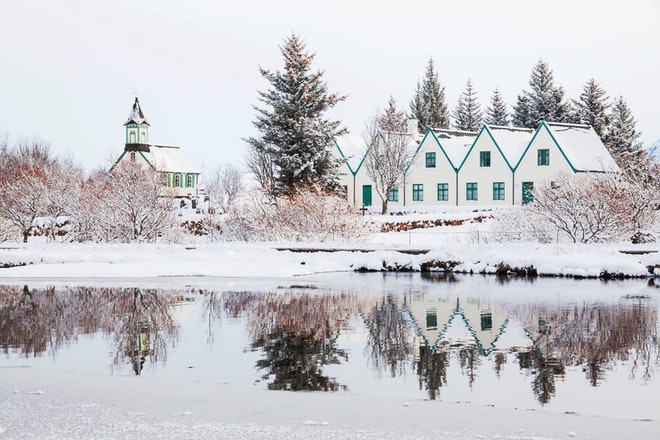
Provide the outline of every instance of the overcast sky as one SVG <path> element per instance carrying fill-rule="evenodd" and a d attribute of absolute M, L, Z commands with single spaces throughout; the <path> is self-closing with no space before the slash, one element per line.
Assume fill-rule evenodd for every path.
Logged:
<path fill-rule="evenodd" d="M 255 134 L 252 124 L 258 90 L 267 90 L 270 84 L 259 75 L 259 66 L 273 70 L 283 67 L 279 46 L 293 31 L 306 40 L 308 51 L 316 53 L 314 68 L 324 70 L 330 91 L 349 95 L 330 113 L 354 133 L 361 134 L 365 120 L 392 95 L 406 112 L 416 84 L 422 77 L 429 58 L 433 58 L 451 110 L 470 77 L 485 109 L 495 86 L 500 88 L 511 109 L 517 95 L 528 86 L 531 69 L 542 58 L 553 68 L 555 83 L 564 87 L 567 97 L 577 98 L 587 80 L 594 77 L 611 96 L 623 95 L 631 107 L 646 146 L 660 138 L 660 0 L 594 1 L 432 1 L 410 0 L 370 2 L 355 0 L 315 2 L 309 0 L 239 1 L 231 3 L 213 0 L 168 1 L 158 0 L 92 2 L 85 0 L 0 0 L 0 135 L 8 134 L 11 140 L 32 136 L 48 141 L 56 155 L 70 155 L 88 170 L 104 166 L 122 152 L 125 135 L 124 126 L 136 94 L 150 123 L 150 142 L 179 145 L 207 171 L 228 161 L 243 168 L 246 149 L 242 138 Z"/>

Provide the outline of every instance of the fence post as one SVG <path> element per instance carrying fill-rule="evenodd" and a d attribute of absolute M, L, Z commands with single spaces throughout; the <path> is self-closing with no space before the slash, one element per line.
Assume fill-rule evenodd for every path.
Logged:
<path fill-rule="evenodd" d="M 411 246 L 411 243 L 412 231 L 409 231 L 409 238 L 408 245 Z"/>

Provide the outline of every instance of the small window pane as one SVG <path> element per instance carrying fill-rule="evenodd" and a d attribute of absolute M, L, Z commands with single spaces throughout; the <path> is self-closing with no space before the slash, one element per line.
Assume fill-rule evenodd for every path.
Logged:
<path fill-rule="evenodd" d="M 448 201 L 448 184 L 446 183 L 439 183 L 437 186 L 437 200 L 440 201 Z"/>
<path fill-rule="evenodd" d="M 436 153 L 434 152 L 427 152 L 426 155 L 426 167 L 429 168 L 435 168 L 436 166 Z"/>
<path fill-rule="evenodd" d="M 490 167 L 491 165 L 491 155 L 490 151 L 484 151 L 480 152 L 480 166 L 483 167 Z"/>
<path fill-rule="evenodd" d="M 423 184 L 413 184 L 413 201 L 423 201 Z"/>
<path fill-rule="evenodd" d="M 471 183 L 466 183 L 466 200 L 470 201 L 474 201 L 478 200 L 478 190 L 477 183 L 475 182 L 469 182 Z"/>

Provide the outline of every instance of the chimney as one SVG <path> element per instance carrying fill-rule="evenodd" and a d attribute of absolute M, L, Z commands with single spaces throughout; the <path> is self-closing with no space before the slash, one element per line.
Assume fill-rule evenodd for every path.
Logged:
<path fill-rule="evenodd" d="M 418 120 L 416 119 L 407 119 L 407 133 L 416 136 L 419 134 L 418 129 Z"/>

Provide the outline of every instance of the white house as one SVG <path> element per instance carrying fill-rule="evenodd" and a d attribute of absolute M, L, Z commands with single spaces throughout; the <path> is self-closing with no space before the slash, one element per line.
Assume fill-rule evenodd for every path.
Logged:
<path fill-rule="evenodd" d="M 199 177 L 201 172 L 198 166 L 192 162 L 178 146 L 150 144 L 149 139 L 149 130 L 150 124 L 145 117 L 142 111 L 137 96 L 128 119 L 124 124 L 126 132 L 125 149 L 112 167 L 126 160 L 137 160 L 141 164 L 166 175 L 166 184 L 177 197 L 185 197 L 197 195 L 199 184 Z"/>
<path fill-rule="evenodd" d="M 597 134 L 590 126 L 575 124 L 548 123 L 542 121 L 515 167 L 514 175 L 515 181 L 514 185 L 515 189 L 514 203 L 518 204 L 532 201 L 529 191 L 542 182 L 551 183 L 553 178 L 560 173 L 572 174 L 594 172 L 620 172 L 619 168 Z"/>
<path fill-rule="evenodd" d="M 620 171 L 613 159 L 594 130 L 586 125 L 550 123 L 542 122 L 536 130 L 524 128 L 490 126 L 484 125 L 479 132 L 464 132 L 453 130 L 429 129 L 416 147 L 412 163 L 402 176 L 400 185 L 391 191 L 388 198 L 390 207 L 438 206 L 459 205 L 506 205 L 526 203 L 531 200 L 530 190 L 544 182 L 548 184 L 560 173 L 571 173 Z M 372 190 L 372 182 L 363 166 L 368 149 L 360 138 L 344 136 L 335 140 L 336 154 L 345 160 L 346 170 L 342 183 L 347 190 L 348 200 L 358 206 L 379 206 L 381 202 Z"/>

